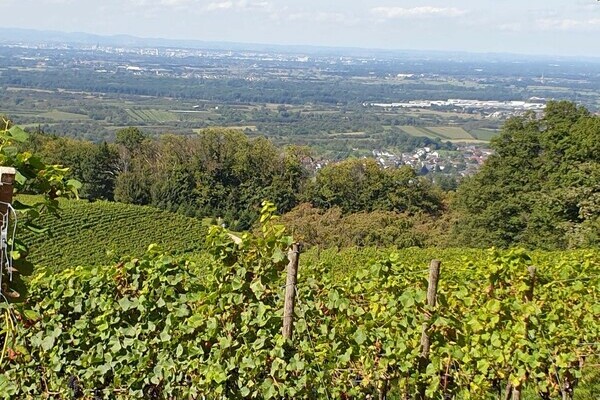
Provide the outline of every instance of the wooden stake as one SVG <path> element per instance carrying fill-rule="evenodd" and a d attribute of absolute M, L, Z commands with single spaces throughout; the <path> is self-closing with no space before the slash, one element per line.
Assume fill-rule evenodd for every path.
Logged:
<path fill-rule="evenodd" d="M 531 265 L 528 269 L 530 279 L 529 282 L 529 286 L 524 298 L 525 302 L 529 302 L 533 301 L 534 290 L 536 274 L 536 267 Z M 521 400 L 522 396 L 522 382 L 520 384 L 512 387 L 512 400 Z M 529 321 L 527 318 L 525 321 L 525 334 L 528 335 L 528 329 Z"/>
<path fill-rule="evenodd" d="M 519 385 L 514 387 L 513 386 L 512 395 L 512 400 L 520 400 L 521 398 L 522 393 L 521 392 L 521 385 Z"/>
<path fill-rule="evenodd" d="M 16 171 L 13 167 L 0 167 L 0 202 L 7 203 L 12 203 L 13 195 L 13 187 L 15 179 Z M 4 214 L 7 210 L 7 206 L 3 204 L 0 204 L 0 211 Z"/>
<path fill-rule="evenodd" d="M 16 171 L 13 167 L 0 167 L 0 213 L 2 217 L 8 212 L 8 208 L 7 204 L 11 204 L 13 200 L 13 187 L 15 179 Z M 2 220 L 0 217 L 0 231 L 2 228 Z"/>
<path fill-rule="evenodd" d="M 504 400 L 510 400 L 512 393 L 512 389 L 513 387 L 511 383 L 509 382 L 506 387 L 505 390 L 504 396 Z"/>
<path fill-rule="evenodd" d="M 439 260 L 432 260 L 429 269 L 429 275 L 427 295 L 427 305 L 429 309 L 433 309 L 436 304 L 438 282 L 440 273 L 441 261 Z M 430 344 L 431 345 L 429 334 L 428 336 L 429 321 L 431 317 L 429 310 L 425 311 L 425 321 L 422 326 L 421 347 L 421 352 L 419 362 L 419 372 L 424 373 L 429 363 Z M 418 386 L 417 400 L 425 400 L 425 396 L 426 386 L 424 382 L 420 382 Z"/>
<path fill-rule="evenodd" d="M 383 381 L 381 389 L 380 388 L 378 399 L 381 400 L 387 400 L 388 385 L 388 381 L 387 379 L 383 380 Z"/>
<path fill-rule="evenodd" d="M 285 339 L 292 339 L 293 333 L 293 319 L 295 303 L 297 278 L 299 261 L 299 256 L 301 249 L 301 244 L 295 242 L 288 253 L 289 265 L 288 263 L 285 291 L 285 297 L 282 334 Z"/>
<path fill-rule="evenodd" d="M 528 303 L 529 302 L 533 301 L 534 289 L 536 277 L 536 267 L 534 266 L 529 266 L 528 269 L 529 274 L 530 278 L 528 291 L 527 291 L 525 295 L 525 299 Z"/>

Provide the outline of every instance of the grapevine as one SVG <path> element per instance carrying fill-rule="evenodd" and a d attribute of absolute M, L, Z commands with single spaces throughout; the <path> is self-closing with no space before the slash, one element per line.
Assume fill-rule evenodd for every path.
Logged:
<path fill-rule="evenodd" d="M 219 226 L 210 227 L 203 257 L 166 254 L 153 245 L 141 258 L 126 258 L 112 267 L 74 267 L 56 273 L 46 268 L 31 279 L 30 311 L 16 329 L 14 341 L 9 343 L 11 358 L 3 360 L 0 393 L 5 398 L 71 398 L 246 399 L 311 398 L 360 399 L 386 392 L 391 396 L 414 396 L 424 383 L 426 399 L 479 399 L 499 394 L 509 385 L 551 398 L 573 395 L 586 378 L 582 373 L 600 341 L 600 252 L 588 251 L 554 253 L 513 251 L 427 250 L 377 251 L 373 250 L 301 254 L 294 340 L 284 340 L 281 334 L 286 253 L 292 241 L 273 214 L 275 208 L 267 202 L 263 209 L 259 233 L 234 234 Z M 427 263 L 434 256 L 443 260 L 437 307 L 426 306 Z M 420 339 L 424 322 L 432 343 L 427 369 L 419 369 Z M 535 265 L 535 282 L 529 273 Z"/>

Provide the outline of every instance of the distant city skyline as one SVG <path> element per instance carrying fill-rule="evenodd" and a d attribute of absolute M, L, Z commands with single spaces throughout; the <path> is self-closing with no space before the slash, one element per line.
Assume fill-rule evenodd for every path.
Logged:
<path fill-rule="evenodd" d="M 3 27 L 27 28 L 68 32 L 83 32 L 105 35 L 126 34 L 141 37 L 228 42 L 418 50 L 433 50 L 557 55 L 600 57 L 600 2 L 593 0 L 530 0 L 526 1 L 508 0 L 406 1 L 372 0 L 321 1 L 317 0 L 292 1 L 288 0 L 105 0 L 101 2 L 85 0 L 0 0 L 0 12 L 4 17 Z"/>

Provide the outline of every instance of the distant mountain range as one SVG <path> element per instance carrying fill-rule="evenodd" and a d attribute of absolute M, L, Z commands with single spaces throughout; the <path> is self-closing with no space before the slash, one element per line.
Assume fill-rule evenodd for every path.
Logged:
<path fill-rule="evenodd" d="M 114 35 L 101 35 L 82 32 L 66 32 L 29 29 L 0 27 L 0 45 L 17 43 L 32 44 L 60 44 L 113 46 L 132 47 L 161 47 L 215 50 L 278 52 L 284 53 L 362 57 L 413 58 L 439 60 L 486 61 L 567 61 L 600 62 L 600 57 L 577 57 L 545 56 L 502 53 L 482 53 L 433 51 L 425 50 L 393 50 L 302 45 L 261 44 L 254 43 L 221 42 L 194 40 L 155 38 L 145 38 L 122 34 Z"/>
<path fill-rule="evenodd" d="M 156 38 L 142 38 L 129 35 L 112 35 L 108 36 L 79 32 L 44 31 L 31 29 L 13 28 L 0 28 L 0 43 L 15 42 L 60 43 L 90 45 L 116 46 L 139 47 L 166 47 L 216 49 L 245 49 L 249 46 L 245 44 L 217 42 L 208 42 L 196 40 L 179 40 Z"/>

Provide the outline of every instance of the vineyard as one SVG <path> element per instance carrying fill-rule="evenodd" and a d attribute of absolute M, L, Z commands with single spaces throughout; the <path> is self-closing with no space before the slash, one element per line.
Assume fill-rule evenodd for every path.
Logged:
<path fill-rule="evenodd" d="M 288 341 L 281 336 L 287 256 L 292 240 L 272 217 L 273 208 L 264 207 L 261 234 L 237 237 L 220 227 L 211 227 L 206 242 L 206 256 L 196 261 L 163 253 L 152 246 L 144 257 L 125 259 L 111 268 L 70 268 L 57 273 L 42 271 L 32 279 L 28 310 L 6 319 L 10 327 L 15 317 L 23 321 L 5 332 L 0 393 L 4 398 L 231 399 L 310 398 L 343 399 L 384 398 L 409 399 L 497 399 L 509 392 L 521 399 L 594 399 L 598 392 L 597 368 L 600 338 L 600 252 L 527 253 L 523 251 L 415 250 L 388 252 L 371 249 L 341 252 L 312 250 L 300 255 L 293 337 Z M 433 304 L 429 263 L 432 255 L 443 260 Z M 425 336 L 430 351 L 422 350 Z"/>
<path fill-rule="evenodd" d="M 407 125 L 401 127 L 403 132 L 416 137 L 427 137 L 438 138 L 443 140 L 458 141 L 468 141 L 466 142 L 481 140 L 489 140 L 493 135 L 492 131 L 486 133 L 485 138 L 481 138 L 472 132 L 468 132 L 461 127 L 445 127 L 443 126 L 429 127 L 411 126 Z"/>
<path fill-rule="evenodd" d="M 129 117 L 136 122 L 153 122 L 157 123 L 177 121 L 178 119 L 176 115 L 170 112 L 161 110 L 151 109 L 127 109 L 126 111 Z"/>
<path fill-rule="evenodd" d="M 202 247 L 206 229 L 199 220 L 153 208 L 111 202 L 61 201 L 61 216 L 57 217 L 49 214 L 41 217 L 40 224 L 51 228 L 47 233 L 39 234 L 27 232 L 21 239 L 30 246 L 30 254 L 28 259 L 34 263 L 57 269 L 79 265 L 94 266 L 106 265 L 123 255 L 142 256 L 150 243 L 156 242 L 169 249 L 176 249 L 180 253 L 198 252 Z M 38 201 L 37 196 L 22 196 L 18 199 L 28 204 Z"/>

